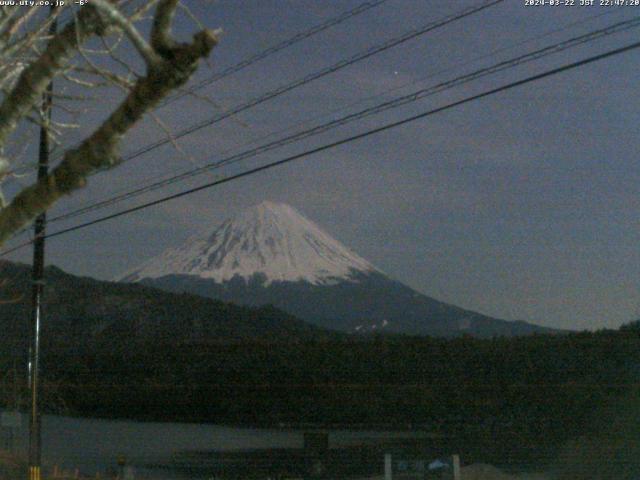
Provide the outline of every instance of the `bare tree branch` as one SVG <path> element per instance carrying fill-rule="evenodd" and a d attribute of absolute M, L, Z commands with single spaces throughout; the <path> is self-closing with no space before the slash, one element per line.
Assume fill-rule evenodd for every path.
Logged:
<path fill-rule="evenodd" d="M 175 42 L 171 36 L 171 27 L 176 8 L 178 4 L 178 0 L 160 0 L 156 12 L 151 32 L 151 43 L 154 49 L 163 56 L 170 54 L 171 50 L 175 47 Z"/>
<path fill-rule="evenodd" d="M 95 12 L 94 8 L 83 8 L 75 21 L 71 21 L 61 32 L 50 40 L 45 51 L 38 59 L 23 70 L 13 89 L 0 106 L 0 147 L 5 144 L 10 133 L 14 131 L 18 123 L 39 101 L 48 84 L 59 71 L 66 65 L 81 42 L 93 34 L 103 31 L 106 27 L 102 20 Z"/>
<path fill-rule="evenodd" d="M 0 244 L 62 197 L 85 185 L 88 176 L 96 171 L 111 168 L 121 161 L 118 149 L 122 137 L 146 114 L 156 107 L 160 101 L 174 90 L 185 84 L 196 69 L 200 59 L 206 58 L 217 43 L 218 31 L 204 30 L 196 34 L 191 43 L 176 43 L 171 36 L 171 23 L 178 0 L 160 0 L 154 18 L 149 49 L 153 49 L 154 55 L 142 54 L 148 66 L 146 76 L 137 79 L 122 102 L 98 128 L 76 148 L 67 151 L 58 165 L 50 174 L 31 186 L 22 190 L 5 209 L 0 210 Z M 19 82 L 0 106 L 0 146 L 15 127 L 18 121 L 25 118 L 37 101 L 38 97 L 55 74 L 61 72 L 73 53 L 80 51 L 81 43 L 91 35 L 104 33 L 108 27 L 105 18 L 121 29 L 123 19 L 115 15 L 97 15 L 96 11 L 107 6 L 100 0 L 94 0 L 97 10 L 83 8 L 77 18 L 58 35 L 51 39 L 44 53 L 21 74 Z M 127 33 L 130 40 L 135 45 L 137 36 Z M 128 29 L 135 28 L 127 24 Z"/>
<path fill-rule="evenodd" d="M 92 0 L 92 5 L 99 9 L 102 13 L 106 15 L 109 20 L 120 28 L 125 33 L 149 66 L 160 62 L 161 58 L 146 41 L 134 26 L 117 8 L 114 4 L 107 0 Z"/>

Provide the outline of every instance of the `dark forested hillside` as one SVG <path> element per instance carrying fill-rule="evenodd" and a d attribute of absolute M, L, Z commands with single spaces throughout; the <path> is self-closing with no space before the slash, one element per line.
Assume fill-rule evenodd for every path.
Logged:
<path fill-rule="evenodd" d="M 542 456 L 570 440 L 587 435 L 597 413 L 636 392 L 640 377 L 640 329 L 636 322 L 618 330 L 509 338 L 479 339 L 466 336 L 452 339 L 400 336 L 351 336 L 319 330 L 273 308 L 248 309 L 190 295 L 170 294 L 139 285 L 125 285 L 75 278 L 50 268 L 43 352 L 44 404 L 48 410 L 78 415 L 253 425 L 332 425 L 421 429 L 459 439 L 466 445 L 490 445 L 497 455 L 508 450 L 512 456 Z M 11 288 L 5 288 L 5 298 L 16 300 L 0 306 L 3 334 L 0 338 L 0 370 L 5 371 L 15 364 L 22 367 L 28 327 L 26 300 L 13 297 L 27 290 L 25 267 L 3 270 Z M 9 402 L 13 388 L 1 383 L 2 402 Z"/>
<path fill-rule="evenodd" d="M 92 383 L 121 384 L 135 389 L 156 388 L 191 399 L 194 403 L 188 409 L 169 403 L 157 411 L 143 409 L 148 417 L 189 417 L 193 420 L 224 421 L 233 420 L 241 423 L 308 422 L 333 423 L 392 423 L 437 425 L 449 424 L 460 415 L 469 424 L 490 422 L 503 425 L 516 425 L 526 418 L 536 419 L 536 428 L 554 430 L 553 420 L 569 415 L 576 419 L 612 395 L 623 392 L 640 377 L 640 338 L 636 332 L 602 332 L 554 336 L 536 336 L 513 339 L 480 340 L 471 338 L 444 340 L 427 338 L 375 337 L 370 340 L 315 341 L 292 344 L 236 343 L 153 345 L 145 349 L 126 352 L 97 351 L 81 356 L 70 354 L 56 356 L 56 364 L 49 367 L 57 379 L 71 381 L 84 389 L 83 375 L 88 375 Z M 90 411 L 93 403 L 87 398 L 78 409 Z M 135 401 L 122 403 L 136 409 Z M 130 413 L 113 410 L 114 415 Z"/>
<path fill-rule="evenodd" d="M 169 344 L 187 341 L 207 342 L 212 340 L 231 342 L 246 341 L 267 342 L 280 341 L 293 342 L 321 338 L 334 338 L 336 334 L 314 327 L 272 307 L 248 308 L 187 294 L 174 294 L 141 285 L 121 284 L 74 276 L 50 266 L 45 272 L 46 284 L 44 303 L 45 320 L 42 325 L 42 340 L 45 346 L 44 353 L 57 351 L 64 345 L 74 352 L 92 351 L 100 345 L 125 350 L 133 344 L 140 345 Z M 3 333 L 0 337 L 0 351 L 21 355 L 28 346 L 30 291 L 30 270 L 28 266 L 7 262 L 0 262 L 0 276 L 5 282 L 0 294 L 0 327 Z"/>
<path fill-rule="evenodd" d="M 456 339 L 381 337 L 273 344 L 261 342 L 156 344 L 130 351 L 104 349 L 80 354 L 72 351 L 47 356 L 43 370 L 70 413 L 151 420 L 178 420 L 253 425 L 306 424 L 419 429 L 446 435 L 499 450 L 507 448 L 514 456 L 542 455 L 585 433 L 599 410 L 635 391 L 640 375 L 640 336 L 636 328 L 617 331 L 485 340 L 467 337 Z"/>

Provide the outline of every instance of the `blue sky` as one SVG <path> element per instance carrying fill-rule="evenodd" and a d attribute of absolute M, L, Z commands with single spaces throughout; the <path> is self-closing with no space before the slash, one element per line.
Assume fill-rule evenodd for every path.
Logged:
<path fill-rule="evenodd" d="M 77 274 L 109 279 L 202 229 L 209 228 L 246 207 L 266 199 L 287 202 L 390 275 L 435 298 L 501 318 L 526 320 L 550 326 L 575 329 L 613 327 L 640 316 L 640 224 L 639 99 L 636 80 L 640 65 L 640 51 L 635 51 L 456 108 L 447 112 L 254 176 L 49 241 L 47 261 Z M 152 178 L 219 158 L 264 135 L 300 125 L 312 117 L 317 123 L 337 117 L 339 109 L 376 95 L 359 106 L 366 106 L 640 14 L 640 7 L 526 7 L 524 0 L 506 0 L 502 4 L 367 59 L 181 140 L 181 153 L 168 146 L 92 178 L 86 189 L 55 208 L 54 215 L 148 182 Z M 275 55 L 200 91 L 216 103 L 187 97 L 160 110 L 157 116 L 174 131 L 211 116 L 409 30 L 479 2 L 466 1 L 392 0 Z M 225 29 L 222 41 L 196 78 L 203 79 L 267 47 L 362 3 L 357 1 L 224 0 L 205 2 L 185 1 L 202 24 Z M 438 94 L 406 107 L 371 118 L 213 173 L 226 175 L 414 114 L 550 68 L 638 40 L 635 29 Z M 143 122 L 125 141 L 124 153 L 165 135 L 152 120 Z M 105 105 L 118 96 L 106 91 L 102 101 L 94 103 L 81 131 L 68 135 L 68 143 L 88 132 L 107 111 Z M 51 231 L 157 197 L 157 193 L 51 227 Z M 213 172 L 162 191 L 168 193 L 210 181 Z M 183 14 L 175 27 L 179 36 L 198 28 Z M 28 262 L 29 251 L 15 253 L 11 258 Z"/>

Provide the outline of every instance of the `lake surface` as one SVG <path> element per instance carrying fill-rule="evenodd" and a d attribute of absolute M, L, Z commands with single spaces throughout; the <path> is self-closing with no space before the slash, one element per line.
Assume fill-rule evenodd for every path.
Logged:
<path fill-rule="evenodd" d="M 93 476 L 97 472 L 103 473 L 116 468 L 118 456 L 125 456 L 128 464 L 135 466 L 137 475 L 146 476 L 150 473 L 143 466 L 153 464 L 165 464 L 175 453 L 194 451 L 227 451 L 270 448 L 303 448 L 303 432 L 299 430 L 290 430 L 235 428 L 204 424 L 163 423 L 105 420 L 45 415 L 43 419 L 42 433 L 43 445 L 43 464 L 50 466 L 57 465 L 61 468 L 72 470 L 77 468 L 84 474 Z M 331 447 L 351 445 L 367 438 L 396 437 L 412 436 L 416 434 L 385 432 L 336 430 L 330 432 L 329 439 Z M 15 449 L 26 451 L 28 432 L 28 417 L 23 414 L 21 427 L 15 439 Z M 153 477 L 167 479 L 180 478 L 179 475 L 164 470 L 153 472 Z M 5 442 L 7 432 L 4 428 L 1 436 Z"/>
<path fill-rule="evenodd" d="M 202 424 L 161 423 L 105 420 L 44 415 L 42 424 L 43 462 L 48 465 L 57 465 L 65 469 L 78 469 L 89 476 L 116 467 L 118 457 L 124 455 L 128 463 L 138 467 L 149 464 L 162 463 L 168 461 L 173 453 L 185 451 L 210 450 L 222 451 L 267 448 L 297 448 L 302 446 L 302 432 L 261 429 L 232 428 Z M 19 451 L 26 451 L 28 439 L 28 416 L 23 414 L 21 427 L 15 438 L 15 448 Z M 7 433 L 5 429 L 3 439 Z"/>

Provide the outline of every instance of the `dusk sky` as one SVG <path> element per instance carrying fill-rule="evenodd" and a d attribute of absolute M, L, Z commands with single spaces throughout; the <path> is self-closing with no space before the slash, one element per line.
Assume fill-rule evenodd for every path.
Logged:
<path fill-rule="evenodd" d="M 611 328 L 640 317 L 640 98 L 638 91 L 640 50 L 633 51 L 485 98 L 258 174 L 53 239 L 47 242 L 47 261 L 75 274 L 110 279 L 247 207 L 267 199 L 288 203 L 390 276 L 440 300 L 500 318 L 525 320 L 548 326 L 575 329 Z M 640 6 L 556 6 L 525 6 L 525 0 L 509 0 L 363 60 L 179 140 L 181 152 L 168 145 L 91 178 L 87 189 L 59 203 L 50 215 L 54 216 L 166 177 L 303 129 L 499 62 L 640 15 Z M 477 0 L 388 0 L 382 4 L 197 91 L 213 101 L 187 96 L 160 109 L 156 115 L 175 132 L 420 26 L 484 2 Z M 364 0 L 232 0 L 206 1 L 184 0 L 196 19 L 206 26 L 225 30 L 209 61 L 199 71 L 193 84 L 285 39 L 356 7 Z M 288 146 L 68 221 L 49 224 L 50 232 L 211 181 L 215 175 L 229 175 L 428 110 L 543 71 L 638 41 L 637 27 L 476 81 Z M 105 92 L 101 100 L 88 105 L 91 111 L 80 131 L 66 135 L 69 146 L 92 129 L 118 98 L 115 92 Z M 166 135 L 150 118 L 125 139 L 124 155 Z M 180 15 L 175 32 L 183 37 L 199 29 L 187 15 Z M 30 263 L 29 247 L 8 257 Z M 7 243 L 7 248 L 25 240 L 24 236 Z"/>

